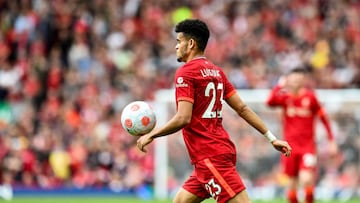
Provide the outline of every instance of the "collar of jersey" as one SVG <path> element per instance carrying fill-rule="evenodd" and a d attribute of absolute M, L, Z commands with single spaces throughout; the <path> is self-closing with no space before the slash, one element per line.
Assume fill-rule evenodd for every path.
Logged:
<path fill-rule="evenodd" d="M 206 57 L 204 56 L 198 56 L 200 57 L 196 57 L 189 61 L 192 61 L 202 59 L 206 59 Z"/>

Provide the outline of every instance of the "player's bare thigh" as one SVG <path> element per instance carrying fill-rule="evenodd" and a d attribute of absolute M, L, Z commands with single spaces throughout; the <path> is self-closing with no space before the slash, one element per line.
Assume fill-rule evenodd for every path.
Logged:
<path fill-rule="evenodd" d="M 313 153 L 307 153 L 303 155 L 299 173 L 299 183 L 305 186 L 310 186 L 314 184 L 314 180 L 316 167 L 317 163 L 317 158 L 315 154 Z"/>
<path fill-rule="evenodd" d="M 204 199 L 197 196 L 193 194 L 182 188 L 177 192 L 177 193 L 173 201 L 173 203 L 199 203 L 203 201 Z"/>
<path fill-rule="evenodd" d="M 305 186 L 309 186 L 313 185 L 315 180 L 314 181 L 315 173 L 314 175 L 314 170 L 308 169 L 302 169 L 301 171 L 300 169 L 299 176 L 299 180 L 300 184 Z"/>
<path fill-rule="evenodd" d="M 247 190 L 243 190 L 231 199 L 226 202 L 229 203 L 251 203 L 251 200 L 250 200 L 248 195 L 246 191 Z"/>
<path fill-rule="evenodd" d="M 193 194 L 181 188 L 176 195 L 173 201 L 173 203 L 199 203 L 203 201 L 205 199 L 201 198 L 200 198 Z M 228 203 L 251 203 L 251 200 L 250 200 L 246 191 L 247 190 L 243 190 L 243 191 L 239 193 L 234 197 L 231 199 L 226 202 Z"/>

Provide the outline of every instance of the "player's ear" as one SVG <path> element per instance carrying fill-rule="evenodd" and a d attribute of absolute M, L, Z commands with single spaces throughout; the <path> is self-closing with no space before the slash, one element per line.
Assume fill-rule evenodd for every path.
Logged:
<path fill-rule="evenodd" d="M 190 38 L 189 42 L 189 46 L 190 48 L 194 48 L 196 45 L 196 41 L 192 38 Z"/>

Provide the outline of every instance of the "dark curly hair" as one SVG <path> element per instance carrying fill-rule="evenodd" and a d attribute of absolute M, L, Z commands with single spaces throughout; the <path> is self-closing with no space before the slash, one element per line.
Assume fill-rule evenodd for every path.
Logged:
<path fill-rule="evenodd" d="M 184 34 L 185 38 L 189 39 L 191 38 L 195 40 L 200 51 L 204 51 L 207 45 L 207 44 L 210 34 L 209 30 L 205 22 L 202 21 L 197 19 L 187 19 L 180 22 L 176 25 L 175 30 L 176 33 L 180 33 L 180 32 Z"/>

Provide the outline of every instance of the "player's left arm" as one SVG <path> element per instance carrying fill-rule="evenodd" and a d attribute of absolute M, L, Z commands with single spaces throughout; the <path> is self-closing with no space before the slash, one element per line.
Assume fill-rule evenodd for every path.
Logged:
<path fill-rule="evenodd" d="M 189 101 L 185 100 L 181 100 L 178 102 L 178 106 L 176 114 L 163 126 L 161 128 L 155 129 L 149 133 L 140 137 L 137 141 L 137 146 L 141 151 L 146 152 L 146 148 L 145 147 L 152 142 L 155 138 L 172 134 L 178 131 L 190 123 L 192 115 L 193 103 Z"/>
<path fill-rule="evenodd" d="M 317 114 L 319 117 L 325 128 L 327 133 L 327 137 L 329 141 L 329 146 L 330 154 L 335 155 L 337 154 L 338 150 L 338 148 L 336 142 L 334 138 L 334 136 L 333 132 L 331 128 L 330 122 L 323 107 L 320 106 L 317 112 Z"/>
<path fill-rule="evenodd" d="M 275 149 L 281 152 L 286 156 L 289 156 L 292 150 L 290 146 L 286 141 L 280 140 L 279 140 L 270 132 L 265 124 L 255 112 L 248 106 L 243 102 L 239 95 L 235 93 L 228 98 L 224 99 L 229 105 L 231 108 L 235 110 L 240 117 L 241 117 L 249 124 L 262 134 L 268 139 Z"/>

